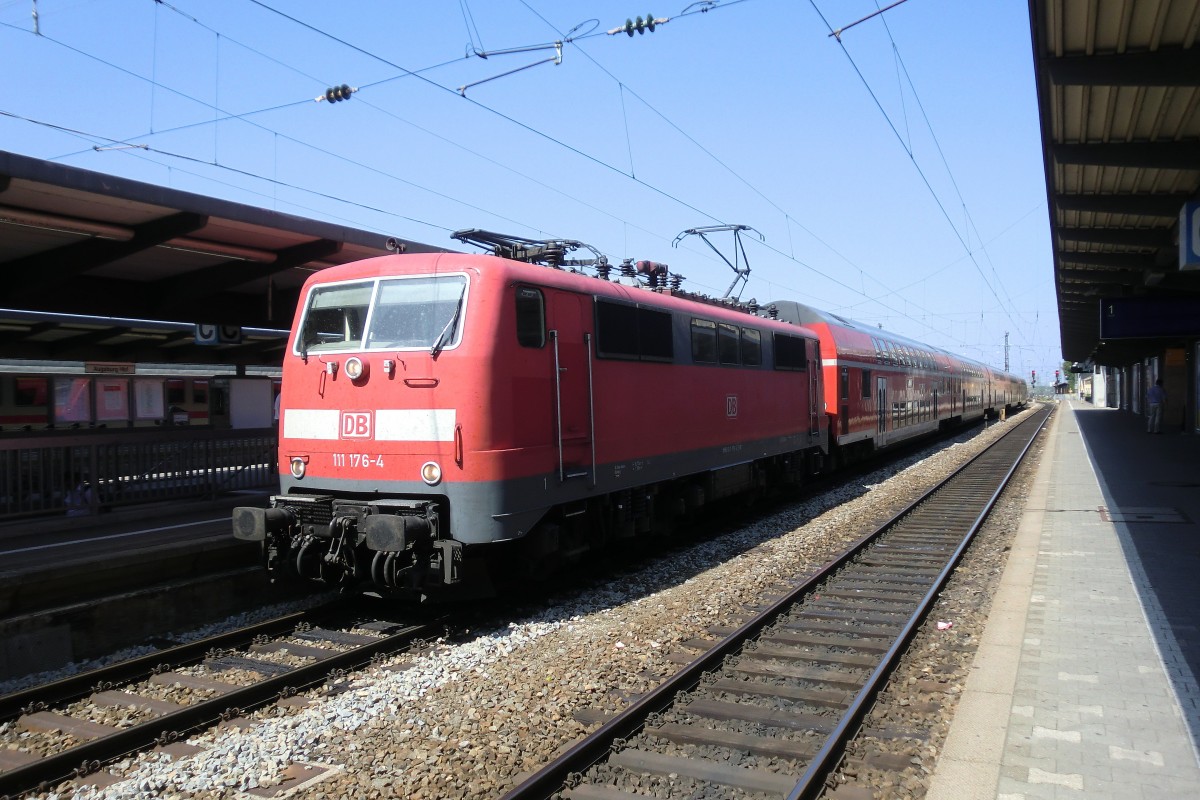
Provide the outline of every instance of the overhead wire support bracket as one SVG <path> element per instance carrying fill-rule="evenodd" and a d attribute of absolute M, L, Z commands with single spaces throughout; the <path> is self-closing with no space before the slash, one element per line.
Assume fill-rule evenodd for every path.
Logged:
<path fill-rule="evenodd" d="M 539 45 L 499 51 L 475 51 L 475 55 L 485 59 L 490 55 L 495 55 L 533 51 L 553 47 L 555 51 L 555 56 L 513 69 L 500 74 L 460 86 L 457 91 L 464 98 L 467 89 L 541 65 L 553 62 L 556 66 L 562 63 L 563 41 L 557 41 L 549 45 Z"/>
<path fill-rule="evenodd" d="M 891 4 L 857 20 L 847 25 L 830 32 L 827 37 L 832 37 L 840 41 L 843 32 L 861 23 L 880 15 L 893 8 L 907 1 L 908 0 L 897 0 Z"/>
<path fill-rule="evenodd" d="M 750 231 L 758 235 L 760 241 L 765 241 L 765 237 L 759 232 L 748 225 L 740 224 L 726 224 L 688 229 L 678 234 L 672 242 L 672 246 L 677 247 L 679 242 L 686 236 L 697 235 L 735 272 L 735 278 L 723 296 L 724 299 L 732 298 L 740 301 L 741 290 L 747 281 L 750 269 L 741 235 L 741 231 Z M 707 233 L 732 232 L 734 240 L 734 259 L 732 263 L 707 237 Z M 739 287 L 737 294 L 733 294 L 735 287 Z"/>

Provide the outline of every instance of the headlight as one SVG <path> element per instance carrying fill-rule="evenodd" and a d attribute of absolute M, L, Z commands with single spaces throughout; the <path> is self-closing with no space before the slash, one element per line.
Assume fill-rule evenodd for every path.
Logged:
<path fill-rule="evenodd" d="M 442 475 L 440 465 L 433 461 L 422 464 L 421 471 L 421 476 L 424 482 L 431 486 L 435 485 L 439 483 Z"/>
<path fill-rule="evenodd" d="M 350 357 L 345 364 L 345 373 L 352 381 L 357 382 L 365 378 L 368 370 L 366 363 L 357 357 Z"/>
<path fill-rule="evenodd" d="M 301 479 L 305 476 L 306 467 L 305 460 L 301 457 L 293 457 L 290 461 L 290 471 L 293 477 L 297 479 Z"/>

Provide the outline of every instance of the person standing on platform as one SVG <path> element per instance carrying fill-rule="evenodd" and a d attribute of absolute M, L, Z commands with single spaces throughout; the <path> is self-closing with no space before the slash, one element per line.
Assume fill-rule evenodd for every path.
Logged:
<path fill-rule="evenodd" d="M 1166 393 L 1162 386 L 1163 380 L 1159 378 L 1149 390 L 1147 394 L 1148 409 L 1147 428 L 1147 433 L 1161 433 L 1161 426 L 1163 409 L 1166 399 Z"/>

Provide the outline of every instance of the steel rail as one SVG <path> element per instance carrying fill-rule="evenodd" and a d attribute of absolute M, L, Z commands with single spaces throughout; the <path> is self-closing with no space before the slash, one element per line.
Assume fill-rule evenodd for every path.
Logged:
<path fill-rule="evenodd" d="M 418 639 L 441 633 L 440 623 L 426 623 L 411 626 L 373 642 L 322 659 L 287 672 L 160 716 L 151 718 L 133 727 L 82 743 L 63 751 L 0 773 L 0 798 L 17 795 L 97 769 L 103 764 L 158 743 L 173 741 L 188 732 L 243 713 L 322 682 L 336 671 L 359 667 L 379 654 L 397 651 Z M 163 653 L 155 653 L 154 657 L 160 661 Z M 211 639 L 203 641 L 211 646 Z"/>
<path fill-rule="evenodd" d="M 152 674 L 165 664 L 175 665 L 201 659 L 209 650 L 233 647 L 261 635 L 276 636 L 311 619 L 318 610 L 328 611 L 328 606 L 303 612 L 298 612 L 192 642 L 174 646 L 148 654 L 66 677 L 52 683 L 36 686 L 0 697 L 0 720 L 12 719 L 31 707 L 56 705 L 70 702 L 91 692 L 99 685 L 113 683 L 127 683 Z"/>
<path fill-rule="evenodd" d="M 668 708 L 679 694 L 697 687 L 703 675 L 720 665 L 726 657 L 739 651 L 747 641 L 764 629 L 786 610 L 869 547 L 885 532 L 893 528 L 1004 441 L 1007 436 L 994 443 L 871 532 L 862 537 L 841 554 L 828 562 L 802 584 L 797 586 L 654 689 L 504 795 L 500 800 L 530 800 L 534 798 L 549 798 L 561 791 L 573 773 L 579 773 L 600 761 L 610 752 L 615 741 L 629 737 L 644 727 L 647 718 Z M 1050 415 L 1048 411 L 1021 452 L 1022 459 Z M 1021 458 L 1017 458 L 999 489 L 994 492 L 989 509 L 1019 464 Z M 932 589 L 922 603 L 923 609 L 938 592 Z M 956 563 L 965 547 L 961 544 L 954 556 Z M 860 715 L 866 702 L 859 702 L 854 705 Z M 899 650 L 894 646 L 887 655 L 893 659 Z M 916 626 L 910 622 L 904 631 L 915 630 Z"/>
<path fill-rule="evenodd" d="M 886 683 L 933 604 L 956 569 L 964 554 L 987 519 L 1049 418 L 1048 411 L 1040 421 L 1030 419 L 1029 424 L 1036 424 L 1036 428 L 1019 452 L 950 558 L 920 602 L 901 632 L 849 706 L 797 783 L 796 788 L 787 796 L 787 800 L 813 800 L 824 788 L 824 779 L 831 770 L 835 758 L 841 755 L 847 743 L 867 713 L 875 697 Z M 992 452 L 990 448 L 979 455 Z M 1003 443 L 1004 438 L 993 445 Z M 975 464 L 974 459 L 967 466 Z"/>

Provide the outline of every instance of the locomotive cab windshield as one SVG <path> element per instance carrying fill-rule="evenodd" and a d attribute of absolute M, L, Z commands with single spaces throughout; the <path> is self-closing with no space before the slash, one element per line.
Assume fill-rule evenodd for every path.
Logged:
<path fill-rule="evenodd" d="M 384 349 L 395 350 L 425 349 L 433 353 L 442 349 L 455 347 L 461 338 L 468 281 L 464 274 L 402 277 L 314 287 L 309 297 L 297 342 L 297 353 Z"/>

